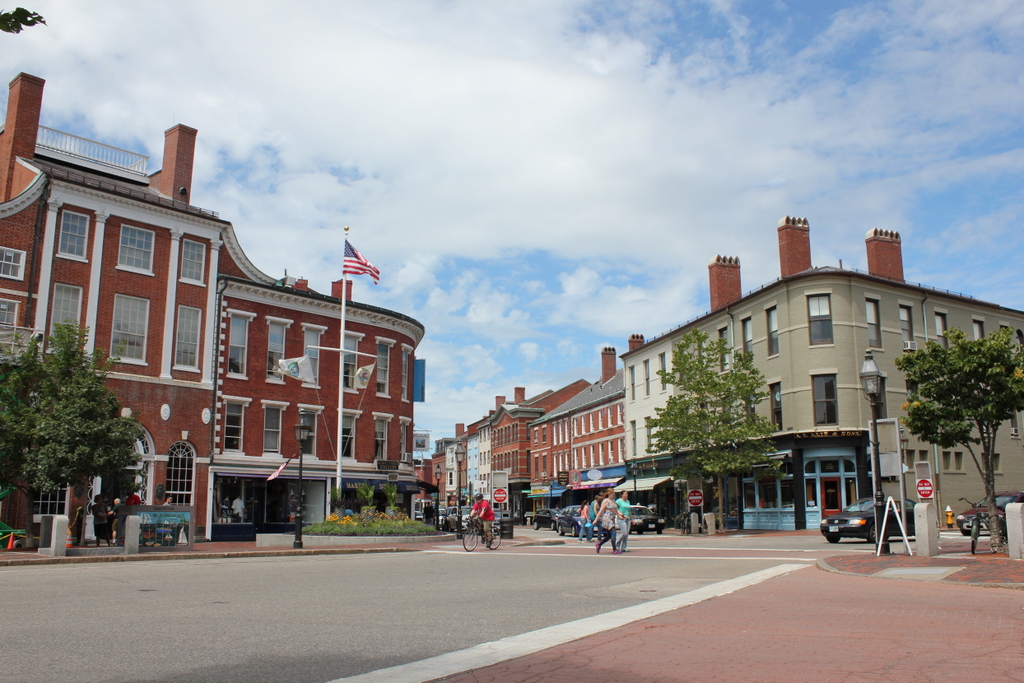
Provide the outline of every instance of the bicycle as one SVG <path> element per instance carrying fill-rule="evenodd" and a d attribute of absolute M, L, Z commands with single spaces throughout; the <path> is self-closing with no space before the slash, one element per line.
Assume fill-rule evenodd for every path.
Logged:
<path fill-rule="evenodd" d="M 983 529 L 989 532 L 991 538 L 991 515 L 985 510 L 980 509 L 981 500 L 979 503 L 973 503 L 965 498 L 959 499 L 967 503 L 978 512 L 971 521 L 971 555 L 976 554 L 978 540 Z M 1006 522 L 1004 517 L 996 514 L 997 524 L 1004 540 L 1006 537 Z"/>
<path fill-rule="evenodd" d="M 491 550 L 497 549 L 500 545 L 501 540 L 500 535 L 494 528 L 492 523 L 492 531 L 489 539 L 484 538 L 483 523 L 479 518 L 473 518 L 468 521 L 466 530 L 463 535 L 463 543 L 464 549 L 468 552 L 473 552 L 482 541 L 486 547 Z"/>

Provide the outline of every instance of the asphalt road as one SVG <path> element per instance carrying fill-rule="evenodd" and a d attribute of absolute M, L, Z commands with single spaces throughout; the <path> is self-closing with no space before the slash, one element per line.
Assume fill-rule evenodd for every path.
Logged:
<path fill-rule="evenodd" d="M 737 538 L 706 552 L 701 538 L 634 536 L 627 556 L 595 555 L 592 546 L 573 542 L 553 547 L 510 547 L 468 554 L 456 545 L 438 546 L 426 552 L 216 560 L 191 560 L 5 568 L 0 571 L 3 600 L 0 681 L 111 681 L 325 682 L 416 661 L 476 645 L 657 600 L 786 563 L 807 563 L 838 548 L 799 536 L 780 546 L 779 539 Z M 868 550 L 860 544 L 852 552 Z"/>

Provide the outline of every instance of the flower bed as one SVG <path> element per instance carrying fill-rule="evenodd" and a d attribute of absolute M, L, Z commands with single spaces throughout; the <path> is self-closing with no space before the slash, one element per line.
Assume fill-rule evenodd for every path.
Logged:
<path fill-rule="evenodd" d="M 354 515 L 339 516 L 336 512 L 329 516 L 324 522 L 303 526 L 303 535 L 316 536 L 406 536 L 439 535 L 438 531 L 433 527 L 411 519 L 402 513 L 394 511 L 382 513 L 371 509 Z"/>

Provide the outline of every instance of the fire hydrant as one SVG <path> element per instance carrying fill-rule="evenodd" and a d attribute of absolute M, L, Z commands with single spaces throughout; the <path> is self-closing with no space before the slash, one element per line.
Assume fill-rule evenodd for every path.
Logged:
<path fill-rule="evenodd" d="M 950 506 L 947 505 L 945 509 L 946 524 L 948 529 L 953 529 L 954 516 L 953 512 Z"/>

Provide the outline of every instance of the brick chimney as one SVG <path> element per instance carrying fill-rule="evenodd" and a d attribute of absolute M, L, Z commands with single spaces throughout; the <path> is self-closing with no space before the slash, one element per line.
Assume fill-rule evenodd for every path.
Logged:
<path fill-rule="evenodd" d="M 460 437 L 464 434 L 465 430 L 465 423 L 456 423 L 455 427 L 456 431 L 456 438 Z"/>
<path fill-rule="evenodd" d="M 865 238 L 868 264 L 868 272 L 872 275 L 902 282 L 904 281 L 901 240 L 899 232 L 879 229 L 873 229 L 868 231 Z"/>
<path fill-rule="evenodd" d="M 193 128 L 179 124 L 166 131 L 162 169 L 151 175 L 150 186 L 162 194 L 189 203 L 191 202 L 191 190 L 195 144 L 198 131 Z"/>
<path fill-rule="evenodd" d="M 628 344 L 628 351 L 631 352 L 639 348 L 645 344 L 645 339 L 644 335 L 640 334 L 634 334 L 629 337 Z"/>
<path fill-rule="evenodd" d="M 18 168 L 17 156 L 32 160 L 34 156 L 40 116 L 44 83 L 43 79 L 25 73 L 21 73 L 10 82 L 5 126 L 0 138 L 0 201 L 7 201 L 25 188 L 15 186 L 15 175 Z"/>
<path fill-rule="evenodd" d="M 602 367 L 601 383 L 604 384 L 615 376 L 616 370 L 616 351 L 614 347 L 605 347 L 602 351 L 601 355 Z"/>
<path fill-rule="evenodd" d="M 523 403 L 525 400 L 526 395 L 526 391 L 525 387 L 514 387 L 514 403 L 517 405 Z"/>
<path fill-rule="evenodd" d="M 742 295 L 741 283 L 740 262 L 738 257 L 724 257 L 719 255 L 713 258 L 708 264 L 709 274 L 711 310 L 716 311 L 740 299 Z"/>
<path fill-rule="evenodd" d="M 505 396 L 495 396 L 495 410 L 500 409 L 503 404 L 507 401 Z"/>
<path fill-rule="evenodd" d="M 809 234 L 809 225 L 806 218 L 800 218 L 787 216 L 778 222 L 778 231 L 781 277 L 787 277 L 808 270 L 812 268 Z"/>
<path fill-rule="evenodd" d="M 347 302 L 352 300 L 352 292 L 353 280 L 339 280 L 332 282 L 332 296 L 339 299 L 342 299 L 342 289 L 344 284 L 344 296 Z"/>
<path fill-rule="evenodd" d="M 304 291 L 309 291 L 308 284 L 308 280 L 303 278 L 298 278 L 292 288 L 294 289 Z"/>

